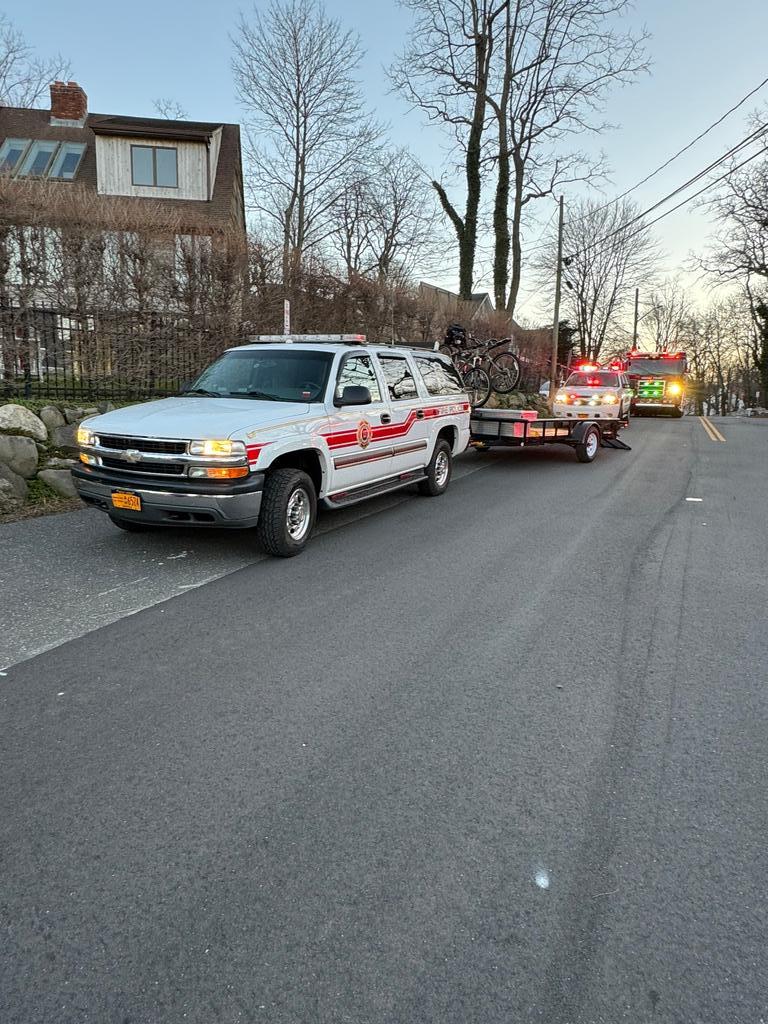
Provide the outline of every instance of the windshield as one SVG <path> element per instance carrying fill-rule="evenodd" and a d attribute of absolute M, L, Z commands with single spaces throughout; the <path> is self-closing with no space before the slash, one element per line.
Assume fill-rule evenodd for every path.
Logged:
<path fill-rule="evenodd" d="M 331 352 L 292 350 L 288 347 L 284 350 L 269 350 L 247 349 L 230 351 L 205 370 L 186 393 L 196 393 L 219 397 L 248 398 L 285 402 L 317 403 L 323 400 L 333 356 Z"/>
<path fill-rule="evenodd" d="M 685 373 L 685 360 L 671 359 L 659 358 L 661 359 L 633 359 L 629 361 L 628 372 L 634 374 L 661 376 L 671 375 L 679 376 Z"/>
<path fill-rule="evenodd" d="M 579 372 L 571 374 L 566 382 L 566 386 L 571 387 L 619 387 L 618 375 L 615 373 L 590 371 L 592 372 Z"/>

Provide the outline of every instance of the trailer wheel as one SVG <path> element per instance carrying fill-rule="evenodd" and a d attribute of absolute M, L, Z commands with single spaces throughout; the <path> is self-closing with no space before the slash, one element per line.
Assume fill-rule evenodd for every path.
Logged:
<path fill-rule="evenodd" d="M 591 426 L 585 432 L 582 438 L 576 445 L 576 454 L 579 461 L 585 463 L 591 463 L 597 455 L 600 445 L 600 430 L 595 426 Z"/>

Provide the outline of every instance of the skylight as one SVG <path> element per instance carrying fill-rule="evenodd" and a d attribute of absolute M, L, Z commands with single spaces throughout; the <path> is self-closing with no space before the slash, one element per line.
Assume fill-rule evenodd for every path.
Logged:
<path fill-rule="evenodd" d="M 0 147 L 0 174 L 7 174 L 19 178 L 26 177 L 41 178 L 45 177 L 58 180 L 72 180 L 75 176 L 86 147 L 84 143 L 64 142 L 60 143 L 55 140 L 36 140 L 7 138 Z"/>

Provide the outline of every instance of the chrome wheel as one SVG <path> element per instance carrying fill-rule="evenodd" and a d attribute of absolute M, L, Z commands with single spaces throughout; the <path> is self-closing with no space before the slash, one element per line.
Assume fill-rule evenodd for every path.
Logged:
<path fill-rule="evenodd" d="M 287 505 L 286 522 L 288 532 L 292 540 L 298 542 L 304 538 L 310 526 L 312 514 L 309 496 L 303 488 L 299 487 L 292 492 Z"/>
<path fill-rule="evenodd" d="M 447 451 L 441 450 L 438 454 L 435 462 L 434 471 L 435 484 L 440 488 L 444 487 L 447 481 L 450 471 L 450 459 Z"/>

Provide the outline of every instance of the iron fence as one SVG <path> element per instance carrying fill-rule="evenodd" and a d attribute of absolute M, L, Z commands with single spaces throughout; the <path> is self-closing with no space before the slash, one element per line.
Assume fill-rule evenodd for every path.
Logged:
<path fill-rule="evenodd" d="M 195 378 L 201 370 L 227 348 L 242 341 L 225 328 L 204 318 L 154 312 L 106 313 L 53 309 L 33 304 L 24 308 L 0 307 L 0 397 L 98 402 L 104 400 L 125 401 L 144 400 L 178 393 L 183 384 Z"/>

